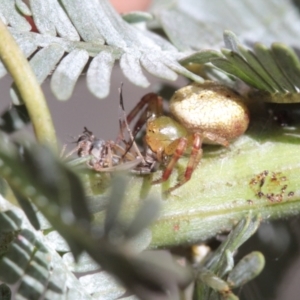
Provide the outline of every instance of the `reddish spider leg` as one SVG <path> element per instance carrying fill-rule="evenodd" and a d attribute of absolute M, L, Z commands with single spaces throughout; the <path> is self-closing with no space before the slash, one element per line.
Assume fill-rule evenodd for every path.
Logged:
<path fill-rule="evenodd" d="M 135 125 L 133 129 L 133 136 L 135 136 L 140 130 L 149 118 L 161 116 L 163 113 L 162 97 L 161 97 L 154 93 L 149 93 L 142 97 L 142 98 L 127 116 L 127 123 L 130 124 L 137 115 L 142 111 L 142 112 Z M 145 109 L 143 107 L 147 106 Z M 124 125 L 123 123 L 122 128 Z"/>
<path fill-rule="evenodd" d="M 134 137 L 136 135 L 133 135 L 129 126 L 128 117 L 126 114 L 124 106 L 122 90 L 122 84 L 120 90 L 119 88 L 120 101 L 119 106 L 122 113 L 121 117 L 119 118 L 119 122 L 120 132 L 116 143 L 117 145 L 119 140 L 122 140 L 125 145 L 126 145 L 126 149 L 125 154 L 129 151 L 132 146 L 133 146 L 137 154 L 138 158 L 140 158 L 142 163 L 146 166 L 146 162 L 137 145 L 135 142 Z M 131 141 L 129 145 L 128 144 L 124 137 L 124 133 L 123 132 L 126 127 L 126 129 L 130 137 Z M 121 119 L 125 120 L 122 123 Z"/>
<path fill-rule="evenodd" d="M 185 173 L 181 180 L 174 186 L 168 189 L 168 193 L 171 192 L 181 186 L 188 181 L 189 181 L 195 169 L 198 165 L 201 159 L 202 155 L 202 141 L 200 133 L 194 133 L 187 138 L 183 137 L 178 139 L 173 142 L 167 147 L 166 152 L 173 153 L 172 157 L 165 169 L 163 173 L 161 178 L 152 182 L 152 184 L 156 184 L 164 182 L 168 180 L 175 166 L 179 159 L 185 152 L 188 147 L 192 147 L 189 160 L 186 168 Z"/>
<path fill-rule="evenodd" d="M 200 133 L 193 133 L 187 137 L 182 137 L 174 141 L 165 149 L 163 154 L 160 150 L 156 153 L 158 161 L 162 161 L 164 155 L 172 156 L 163 173 L 161 178 L 152 182 L 152 184 L 156 184 L 164 182 L 168 180 L 176 164 L 181 156 L 186 152 L 187 148 L 191 147 L 191 152 L 189 160 L 186 168 L 185 173 L 181 180 L 173 187 L 168 190 L 168 193 L 176 189 L 182 185 L 190 179 L 195 169 L 198 165 L 201 159 L 202 155 L 202 139 Z M 149 93 L 143 97 L 140 101 L 127 116 L 128 123 L 131 123 L 132 121 L 141 110 L 142 112 L 141 116 L 138 119 L 134 127 L 134 131 L 135 135 L 147 121 L 149 119 L 158 117 L 163 114 L 162 102 L 162 98 L 154 93 Z M 143 108 L 147 105 L 146 109 Z"/>
<path fill-rule="evenodd" d="M 163 115 L 163 107 L 162 103 L 163 99 L 155 93 L 149 93 L 142 97 L 142 98 L 130 112 L 120 126 L 120 132 L 124 131 L 124 128 L 127 127 L 127 131 L 131 134 L 128 123 L 129 124 L 140 114 L 133 128 L 133 135 L 131 138 L 133 142 L 137 134 L 146 123 L 149 119 L 158 117 Z M 158 162 L 157 155 L 151 151 L 147 144 L 145 150 L 144 148 L 143 162 L 146 166 L 150 166 L 150 170 L 154 170 L 157 160 Z M 147 174 L 150 172 L 144 172 L 140 172 Z M 119 140 L 121 135 L 120 133 L 118 138 Z M 137 146 L 135 142 L 135 146 Z"/>

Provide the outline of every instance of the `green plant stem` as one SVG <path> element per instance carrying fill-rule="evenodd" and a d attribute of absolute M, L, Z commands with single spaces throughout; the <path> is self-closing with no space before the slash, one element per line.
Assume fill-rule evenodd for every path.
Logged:
<path fill-rule="evenodd" d="M 198 243 L 214 236 L 219 233 L 230 230 L 238 221 L 248 215 L 251 210 L 254 215 L 259 214 L 264 221 L 292 216 L 300 214 L 300 187 L 299 182 L 300 174 L 299 145 L 300 141 L 299 129 L 289 130 L 274 124 L 270 126 L 265 121 L 257 123 L 253 122 L 252 128 L 246 134 L 235 141 L 227 148 L 215 146 L 204 146 L 204 156 L 199 166 L 195 171 L 190 181 L 171 193 L 168 197 L 164 198 L 162 192 L 177 182 L 178 172 L 174 171 L 170 181 L 160 185 L 150 186 L 151 180 L 161 177 L 161 172 L 154 173 L 152 179 L 144 176 L 131 177 L 129 186 L 126 191 L 124 207 L 124 218 L 129 220 L 136 211 L 143 200 L 148 194 L 161 199 L 162 207 L 159 218 L 151 225 L 152 235 L 151 247 L 166 247 L 178 245 Z M 187 157 L 180 161 L 181 169 L 179 174 L 183 174 L 187 161 Z M 101 213 L 95 215 L 95 218 L 101 220 Z M 99 177 L 94 184 L 99 184 Z"/>
<path fill-rule="evenodd" d="M 37 81 L 35 76 L 27 60 L 24 56 L 14 39 L 9 32 L 4 23 L 0 19 L 0 57 L 6 68 L 13 78 L 20 94 L 28 111 L 34 130 L 36 137 L 39 142 L 47 145 L 57 152 L 57 144 L 55 132 L 50 112 L 41 88 Z"/>

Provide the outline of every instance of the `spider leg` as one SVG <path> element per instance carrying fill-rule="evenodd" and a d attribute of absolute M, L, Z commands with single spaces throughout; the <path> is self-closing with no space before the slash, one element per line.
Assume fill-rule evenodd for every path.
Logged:
<path fill-rule="evenodd" d="M 129 125 L 132 121 L 137 115 L 144 107 L 144 106 L 148 105 L 147 111 L 148 110 L 150 110 L 151 114 L 157 116 L 162 115 L 162 98 L 156 94 L 154 93 L 149 93 L 145 95 L 144 95 L 134 108 L 131 111 L 128 115 L 127 118 Z"/>
<path fill-rule="evenodd" d="M 120 103 L 119 105 L 121 113 L 119 119 L 119 129 L 120 127 L 119 135 L 116 141 L 117 145 L 122 140 L 126 147 L 124 155 L 133 147 L 138 157 L 142 157 L 143 164 L 147 164 L 146 163 L 135 141 L 135 137 L 141 128 L 146 122 L 148 117 L 149 112 L 151 112 L 151 115 L 156 114 L 162 114 L 162 98 L 153 93 L 150 93 L 144 96 L 127 116 L 125 111 L 122 93 L 122 85 L 119 90 L 120 96 Z M 133 129 L 133 135 L 129 125 L 132 121 L 140 112 L 141 111 L 143 112 L 138 119 Z M 131 141 L 127 142 L 124 136 L 124 131 L 126 129 L 129 135 Z M 147 106 L 144 110 L 144 108 L 147 104 Z"/>
<path fill-rule="evenodd" d="M 126 147 L 126 149 L 124 149 L 124 152 L 122 158 L 126 156 L 129 151 L 130 153 L 131 148 L 134 148 L 136 153 L 136 156 L 141 157 L 144 164 L 146 164 L 146 163 L 135 141 L 135 139 L 128 124 L 126 115 L 123 104 L 123 100 L 122 99 L 120 106 L 122 110 L 123 114 L 123 118 L 124 120 L 122 124 L 121 117 L 119 120 L 120 133 L 119 138 L 120 136 L 122 140 Z M 130 138 L 130 140 L 128 143 L 124 137 L 123 130 L 123 124 L 126 128 Z"/>
<path fill-rule="evenodd" d="M 69 152 L 64 156 L 64 158 L 67 158 L 72 155 L 79 150 L 79 148 L 81 147 L 77 146 Z M 63 157 L 63 155 L 65 151 L 66 147 L 67 146 L 64 146 L 62 151 L 60 155 L 60 157 Z"/>
<path fill-rule="evenodd" d="M 133 136 L 135 136 L 143 126 L 146 122 L 149 117 L 154 116 L 159 116 L 163 114 L 162 99 L 161 97 L 154 93 L 149 93 L 142 97 L 142 98 L 131 111 L 127 116 L 127 123 L 130 124 L 136 116 L 140 113 L 141 113 L 133 129 Z M 123 120 L 121 127 L 121 131 L 123 131 L 126 126 L 125 122 Z"/>
<path fill-rule="evenodd" d="M 113 165 L 113 156 L 112 149 L 110 144 L 108 144 L 107 147 L 107 155 L 106 159 L 108 167 L 109 168 L 111 168 Z"/>
<path fill-rule="evenodd" d="M 125 149 L 121 146 L 115 143 L 113 143 L 112 142 L 111 147 L 114 151 L 114 153 L 120 157 L 120 158 L 131 161 L 135 159 L 137 155 L 130 150 L 132 149 L 127 150 Z"/>
<path fill-rule="evenodd" d="M 189 181 L 195 169 L 198 165 L 202 157 L 202 147 L 201 149 L 202 143 L 202 139 L 199 133 L 194 133 L 192 136 L 192 147 L 190 157 L 183 178 L 174 186 L 170 188 L 167 192 L 171 192 L 179 187 L 188 181 Z"/>
<path fill-rule="evenodd" d="M 61 150 L 59 157 L 62 158 L 63 158 L 67 147 L 67 144 L 64 144 Z M 73 154 L 72 152 L 71 155 Z M 67 155 L 69 156 L 68 153 Z"/>
<path fill-rule="evenodd" d="M 229 146 L 229 142 L 225 138 L 221 137 L 218 135 L 217 134 L 204 132 L 203 135 L 204 138 L 208 139 L 208 140 L 224 146 L 224 147 L 228 147 Z"/>
<path fill-rule="evenodd" d="M 186 149 L 188 144 L 187 139 L 184 137 L 182 137 L 172 143 L 174 146 L 174 142 L 178 143 L 177 144 L 176 148 L 172 157 L 166 167 L 163 173 L 161 178 L 152 182 L 152 184 L 156 184 L 161 183 L 167 180 L 170 176 L 179 158 L 182 156 Z"/>

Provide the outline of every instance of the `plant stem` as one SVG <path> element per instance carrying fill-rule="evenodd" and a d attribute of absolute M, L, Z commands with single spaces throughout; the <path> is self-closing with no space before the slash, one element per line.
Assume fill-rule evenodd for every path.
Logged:
<path fill-rule="evenodd" d="M 185 244 L 191 244 L 206 240 L 221 232 L 228 231 L 240 220 L 246 216 L 252 211 L 253 215 L 260 215 L 263 221 L 300 215 L 300 187 L 299 183 L 300 173 L 299 148 L 300 138 L 299 127 L 295 127 L 292 131 L 273 124 L 269 124 L 265 121 L 259 122 L 254 119 L 248 132 L 235 141 L 227 148 L 215 146 L 204 146 L 204 156 L 199 166 L 193 174 L 191 180 L 164 198 L 162 192 L 177 183 L 178 175 L 182 174 L 187 163 L 188 157 L 180 160 L 181 170 L 174 171 L 169 181 L 160 185 L 149 185 L 152 180 L 160 177 L 161 173 L 157 172 L 152 175 L 131 177 L 129 186 L 126 191 L 123 216 L 126 220 L 131 218 L 137 212 L 143 198 L 150 196 L 161 200 L 162 207 L 159 218 L 151 225 L 152 236 L 151 247 L 167 247 Z M 95 220 L 101 221 L 102 214 L 95 213 Z M 99 176 L 93 185 L 99 184 Z"/>
<path fill-rule="evenodd" d="M 35 76 L 27 60 L 24 56 L 14 39 L 9 32 L 4 23 L 0 19 L 0 57 L 5 66 L 15 81 L 15 83 L 27 109 L 33 126 L 36 137 L 38 141 L 49 146 L 55 151 L 57 151 L 57 144 L 55 132 L 50 112 L 41 88 L 37 81 Z"/>

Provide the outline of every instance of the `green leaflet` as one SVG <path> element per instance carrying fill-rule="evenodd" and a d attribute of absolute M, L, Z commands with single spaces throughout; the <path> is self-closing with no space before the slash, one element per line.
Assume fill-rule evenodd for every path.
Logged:
<path fill-rule="evenodd" d="M 281 43 L 275 43 L 269 48 L 260 43 L 255 43 L 252 49 L 247 48 L 240 43 L 234 34 L 230 31 L 224 31 L 224 40 L 227 47 L 219 53 L 213 50 L 203 50 L 180 60 L 181 64 L 187 66 L 190 64 L 201 64 L 210 63 L 220 70 L 228 74 L 233 75 L 256 89 L 250 92 L 250 96 L 253 100 L 260 101 L 282 103 L 295 103 L 300 102 L 299 92 L 299 87 L 300 61 L 293 49 Z"/>

